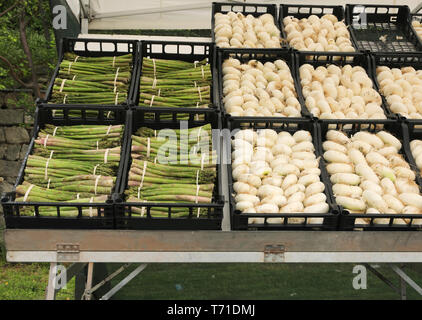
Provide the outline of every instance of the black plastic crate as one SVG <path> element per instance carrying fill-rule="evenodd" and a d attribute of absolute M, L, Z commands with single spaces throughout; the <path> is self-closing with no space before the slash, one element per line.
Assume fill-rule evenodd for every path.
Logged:
<path fill-rule="evenodd" d="M 215 65 L 215 48 L 214 43 L 206 42 L 193 42 L 146 40 L 144 41 L 140 41 L 138 45 L 139 57 L 137 68 L 139 71 L 134 82 L 134 86 L 132 99 L 136 108 L 140 108 L 146 110 L 164 110 L 169 109 L 164 107 L 139 107 L 140 92 L 142 92 L 142 88 L 140 88 L 140 78 L 142 75 L 142 69 L 143 57 L 160 59 L 177 60 L 189 62 L 193 62 L 207 59 L 210 65 L 212 74 L 211 91 L 210 95 L 211 99 L 211 104 L 209 105 L 209 109 L 216 109 L 217 90 L 216 92 L 217 83 Z M 205 108 L 188 108 L 192 110 L 201 110 Z M 170 112 L 166 115 L 171 118 L 174 114 Z M 181 110 L 181 108 L 170 108 L 170 111 L 174 111 L 174 109 Z"/>
<path fill-rule="evenodd" d="M 405 150 L 409 159 L 409 163 L 416 173 L 416 179 L 421 187 L 422 185 L 422 176 L 421 171 L 416 164 L 416 160 L 413 155 L 410 148 L 410 142 L 414 140 L 422 140 L 422 121 L 411 121 L 411 119 L 407 119 L 402 121 L 403 130 L 403 134 L 404 140 Z"/>
<path fill-rule="evenodd" d="M 374 52 L 396 52 L 396 53 L 422 51 L 422 44 L 410 23 L 410 8 L 406 5 L 384 5 L 362 4 L 346 4 L 346 21 L 349 26 L 351 35 L 354 42 L 359 50 Z"/>
<path fill-rule="evenodd" d="M 72 38 L 64 38 L 60 40 L 58 58 L 58 62 L 46 91 L 45 98 L 38 101 L 40 103 L 50 103 L 51 96 L 53 92 L 54 82 L 59 73 L 60 65 L 64 57 L 64 53 L 74 53 L 80 56 L 89 57 L 108 57 L 125 55 L 131 53 L 133 57 L 131 75 L 128 90 L 126 102 L 120 105 L 127 106 L 132 103 L 132 98 L 135 88 L 134 84 L 137 77 L 138 70 L 137 69 L 138 53 L 137 48 L 138 40 L 104 39 L 94 39 Z M 86 104 L 77 104 L 81 106 Z M 95 106 L 100 106 L 99 104 Z"/>
<path fill-rule="evenodd" d="M 221 177 L 221 164 L 217 164 L 217 179 L 212 203 L 208 204 L 174 203 L 144 202 L 126 202 L 126 198 L 125 191 L 128 185 L 128 179 L 132 161 L 131 153 L 132 139 L 132 134 L 138 130 L 142 126 L 157 130 L 164 129 L 180 129 L 180 123 L 177 119 L 184 115 L 188 115 L 187 123 L 189 128 L 201 126 L 211 123 L 213 129 L 221 129 L 221 121 L 219 113 L 212 109 L 195 109 L 187 108 L 175 111 L 174 108 L 161 108 L 161 110 L 146 110 L 143 108 L 135 107 L 130 111 L 132 120 L 129 124 L 126 137 L 126 153 L 124 157 L 125 161 L 123 169 L 119 178 L 119 187 L 116 194 L 113 195 L 115 205 L 116 229 L 143 230 L 221 230 L 221 224 L 223 216 L 224 197 L 222 196 Z M 152 217 L 150 211 L 155 208 L 167 208 L 168 212 L 168 217 Z M 172 208 L 185 208 L 190 214 L 185 217 L 172 217 Z M 141 207 L 145 208 L 145 216 L 132 215 L 132 207 Z M 196 217 L 198 208 L 207 208 L 207 216 Z M 161 119 L 160 115 L 169 113 L 170 112 L 174 113 L 172 119 L 165 118 Z M 218 144 L 216 148 L 218 156 L 220 147 Z"/>
<path fill-rule="evenodd" d="M 111 193 L 106 203 L 76 203 L 54 202 L 15 202 L 16 192 L 4 193 L 1 200 L 2 204 L 7 228 L 40 229 L 114 229 L 114 209 Z M 45 124 L 52 124 L 58 126 L 65 126 L 86 124 L 87 125 L 110 125 L 125 124 L 125 131 L 129 120 L 127 112 L 123 106 L 108 106 L 98 107 L 94 106 L 54 105 L 41 104 L 37 109 L 35 115 L 35 121 L 33 135 L 14 187 L 15 188 L 23 182 L 27 160 L 33 150 L 38 133 Z M 69 207 L 76 208 L 80 214 L 76 217 L 60 217 L 60 210 Z M 43 207 L 53 207 L 57 208 L 57 216 L 39 216 L 39 209 Z M 34 209 L 35 216 L 24 216 L 20 215 L 20 209 L 22 206 Z M 92 217 L 88 217 L 82 216 L 82 210 L 92 208 Z M 120 161 L 117 176 L 123 169 L 124 161 Z M 61 110 L 61 116 L 53 116 L 53 110 Z M 125 146 L 122 142 L 121 149 L 121 155 L 124 156 L 125 152 Z M 68 114 L 73 114 L 79 110 L 80 116 L 71 116 Z M 114 189 L 117 188 L 117 177 Z"/>
<path fill-rule="evenodd" d="M 390 68 L 400 68 L 409 66 L 413 67 L 417 70 L 422 70 L 422 51 L 417 53 L 403 53 L 399 54 L 391 53 L 384 53 L 378 54 L 376 53 L 371 55 L 372 65 L 372 74 L 374 82 L 378 92 L 380 93 L 383 99 L 385 105 L 389 113 L 399 119 L 405 120 L 417 124 L 422 125 L 422 119 L 408 119 L 400 114 L 394 113 L 389 109 L 389 106 L 385 96 L 381 92 L 379 83 L 377 79 L 376 72 L 376 68 L 380 66 L 386 66 Z"/>
<path fill-rule="evenodd" d="M 212 42 L 215 43 L 215 31 L 214 33 L 215 25 L 215 14 L 218 13 L 226 14 L 229 12 L 239 12 L 245 15 L 251 15 L 255 17 L 258 17 L 264 14 L 271 14 L 274 18 L 274 23 L 280 31 L 280 25 L 278 24 L 277 13 L 277 8 L 276 4 L 250 3 L 245 3 L 221 2 L 212 2 L 211 25 L 211 32 Z"/>
<path fill-rule="evenodd" d="M 329 212 L 325 214 L 311 213 L 293 213 L 289 214 L 285 213 L 273 214 L 247 214 L 235 209 L 235 205 L 233 185 L 232 168 L 231 164 L 227 165 L 229 192 L 229 198 L 232 230 L 316 230 L 337 230 L 338 226 L 340 209 L 333 201 L 333 195 L 329 178 L 326 170 L 324 161 L 320 160 L 319 168 L 321 169 L 320 181 L 324 183 L 326 187 L 324 191 L 327 198 L 327 202 L 330 208 Z M 320 141 L 317 127 L 315 122 L 308 119 L 295 119 L 275 120 L 268 118 L 260 120 L 250 120 L 246 121 L 236 120 L 228 120 L 228 126 L 232 134 L 237 129 L 252 129 L 256 130 L 265 129 L 272 129 L 277 132 L 286 131 L 292 134 L 299 130 L 305 130 L 311 133 L 315 150 L 316 157 L 321 157 L 320 148 Z M 226 137 L 224 146 L 225 150 L 223 154 L 228 158 L 224 160 L 230 163 L 232 149 L 231 148 L 231 139 Z M 270 218 L 284 218 L 283 223 L 276 224 L 266 222 Z M 249 223 L 249 218 L 264 218 L 264 223 L 256 224 Z M 323 218 L 323 224 L 308 223 L 308 218 Z M 297 218 L 305 220 L 301 223 L 295 223 L 289 222 L 290 218 Z"/>
<path fill-rule="evenodd" d="M 222 65 L 225 60 L 231 57 L 239 60 L 243 63 L 250 60 L 257 60 L 263 63 L 270 61 L 274 61 L 278 59 L 282 59 L 286 62 L 290 69 L 291 74 L 294 81 L 295 90 L 297 94 L 297 98 L 301 106 L 301 113 L 302 117 L 310 118 L 311 115 L 305 107 L 303 98 L 301 97 L 300 84 L 298 81 L 296 69 L 296 63 L 294 53 L 289 49 L 237 49 L 225 48 L 223 49 L 217 49 L 218 91 L 219 98 L 218 99 L 219 107 L 223 115 L 223 117 L 229 120 L 241 120 L 250 121 L 262 119 L 262 117 L 235 117 L 230 115 L 230 113 L 226 112 L 223 101 L 223 76 Z M 272 120 L 278 119 L 290 119 L 287 117 L 267 117 Z"/>
<path fill-rule="evenodd" d="M 326 5 L 312 5 L 290 4 L 280 4 L 279 17 L 279 23 L 283 39 L 286 39 L 287 37 L 284 26 L 283 19 L 288 16 L 291 16 L 298 19 L 308 18 L 311 15 L 315 15 L 320 18 L 326 14 L 331 14 L 337 17 L 338 21 L 341 21 L 345 19 L 345 13 L 343 5 L 332 5 L 334 6 Z M 353 42 L 352 36 L 350 37 L 351 43 L 352 41 L 352 45 L 356 50 L 356 46 Z"/>
<path fill-rule="evenodd" d="M 361 131 L 366 131 L 374 133 L 384 130 L 398 138 L 402 143 L 402 148 L 399 152 L 415 172 L 414 166 L 409 155 L 410 150 L 408 146 L 409 138 L 407 134 L 407 129 L 405 123 L 391 119 L 385 120 L 337 120 L 318 121 L 319 138 L 321 142 L 321 147 L 320 152 L 323 153 L 322 144 L 326 139 L 326 134 L 328 130 L 340 130 L 347 134 L 349 137 L 355 133 Z M 422 230 L 422 225 L 413 225 L 413 219 L 422 219 L 422 215 L 418 214 L 378 214 L 356 213 L 350 213 L 340 205 L 341 211 L 339 222 L 339 230 L 387 231 L 397 231 Z M 407 225 L 394 224 L 395 219 L 402 219 L 402 218 L 411 220 L 411 223 Z M 390 222 L 381 224 L 376 223 L 376 219 L 389 219 Z M 416 174 L 416 182 L 418 185 L 421 192 L 422 190 L 420 182 L 419 184 L 418 174 Z M 362 223 L 362 219 L 370 220 L 367 224 Z"/>
<path fill-rule="evenodd" d="M 304 64 L 310 64 L 315 68 L 319 66 L 326 66 L 330 64 L 336 65 L 340 67 L 349 64 L 353 67 L 356 66 L 360 66 L 364 68 L 368 76 L 373 82 L 373 88 L 378 91 L 378 88 L 375 84 L 374 73 L 372 69 L 372 61 L 369 54 L 360 52 L 340 53 L 314 52 L 311 57 L 308 52 L 303 52 L 295 51 L 296 65 L 295 72 L 296 70 L 296 77 L 298 85 L 298 95 L 302 100 L 301 102 L 306 110 L 312 118 L 317 119 L 319 118 L 313 116 L 307 108 L 305 104 L 305 100 L 303 95 L 299 69 Z M 396 116 L 390 112 L 386 106 L 383 98 L 382 100 L 381 106 L 387 118 L 396 118 Z M 325 121 L 325 119 L 319 119 Z"/>

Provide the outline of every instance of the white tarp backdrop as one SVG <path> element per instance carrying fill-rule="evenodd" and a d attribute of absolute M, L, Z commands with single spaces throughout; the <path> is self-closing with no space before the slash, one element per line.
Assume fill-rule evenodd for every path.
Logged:
<path fill-rule="evenodd" d="M 211 8 L 212 0 L 120 0 L 82 0 L 81 2 L 89 3 L 90 13 L 93 18 L 89 23 L 89 29 L 107 30 L 118 29 L 210 29 L 211 21 Z M 407 5 L 412 9 L 416 7 L 422 0 L 410 0 L 406 1 L 392 0 L 350 0 L 346 1 L 330 0 L 324 0 L 323 5 L 334 5 L 350 3 L 362 3 L 400 5 Z M 259 0 L 252 0 L 250 1 L 236 1 L 239 2 L 280 4 L 281 2 L 285 3 L 304 4 L 312 4 L 314 0 L 265 1 Z M 77 17 L 79 16 L 79 0 L 67 0 L 67 1 Z M 177 11 L 169 11 L 169 10 L 177 9 Z M 136 10 L 137 15 L 133 15 Z M 141 12 L 145 14 L 138 14 Z"/>

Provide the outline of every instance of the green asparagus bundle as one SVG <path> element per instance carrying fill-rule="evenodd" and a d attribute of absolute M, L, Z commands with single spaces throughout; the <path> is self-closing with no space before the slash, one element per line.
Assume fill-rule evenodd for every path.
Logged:
<path fill-rule="evenodd" d="M 132 163 L 129 173 L 126 194 L 128 202 L 149 202 L 174 204 L 175 203 L 202 204 L 211 203 L 216 179 L 216 165 L 217 155 L 212 146 L 211 124 L 186 130 L 171 130 L 176 139 L 165 139 L 160 137 L 162 132 L 158 132 L 149 128 L 141 127 L 132 137 Z M 153 206 L 149 213 L 154 217 L 168 217 L 168 208 Z M 172 207 L 172 217 L 183 217 L 189 215 L 189 209 L 185 207 Z M 147 214 L 147 207 L 132 207 L 133 213 L 143 216 Z M 207 208 L 195 208 L 192 213 L 197 216 L 207 214 Z M 175 152 L 171 157 L 161 150 L 173 148 Z"/>
<path fill-rule="evenodd" d="M 190 107 L 195 108 L 208 108 L 211 103 L 211 87 L 212 75 L 210 65 L 205 60 L 194 63 L 182 61 L 174 60 L 143 58 L 142 67 L 142 74 L 140 80 L 140 89 L 139 106 L 150 107 L 165 107 L 186 108 Z M 179 117 L 179 119 L 185 118 L 188 116 Z M 170 113 L 166 117 L 171 118 Z"/>
<path fill-rule="evenodd" d="M 121 144 L 124 129 L 124 125 L 113 125 L 109 126 L 99 125 L 82 125 L 57 127 L 47 124 L 44 129 L 40 130 L 36 139 L 33 151 L 28 158 L 25 169 L 24 182 L 16 188 L 16 201 L 23 202 L 74 202 L 78 203 L 105 202 L 111 193 L 116 180 L 116 176 L 120 160 Z M 79 213 L 78 209 L 73 207 L 65 207 L 60 210 L 61 216 L 76 217 Z M 53 207 L 39 207 L 39 214 L 43 216 L 57 216 L 57 209 Z M 96 215 L 97 209 L 87 207 L 82 210 L 82 215 L 89 216 Z M 24 206 L 20 213 L 24 215 L 34 215 L 33 209 Z"/>
<path fill-rule="evenodd" d="M 66 53 L 60 65 L 59 73 L 55 80 L 51 97 L 50 102 L 64 104 L 120 104 L 126 102 L 130 79 L 132 64 L 132 54 L 112 57 L 83 57 L 70 53 Z"/>

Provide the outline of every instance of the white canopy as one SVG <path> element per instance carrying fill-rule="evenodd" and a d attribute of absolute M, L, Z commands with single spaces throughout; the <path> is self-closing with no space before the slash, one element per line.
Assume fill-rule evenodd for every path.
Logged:
<path fill-rule="evenodd" d="M 66 0 L 77 18 L 80 13 L 80 2 L 85 5 L 85 10 L 90 18 L 88 26 L 88 30 L 139 29 L 210 29 L 211 25 L 211 10 L 212 0 L 120 0 L 116 1 L 112 0 Z M 420 4 L 422 0 L 409 0 L 405 1 L 389 0 L 373 0 L 369 1 L 355 0 L 340 1 L 336 0 L 324 0 L 323 5 L 354 4 L 365 4 L 363 3 L 400 5 L 407 4 L 412 10 Z M 246 1 L 227 1 L 230 2 L 240 2 L 276 4 L 285 3 L 287 1 L 273 1 L 250 0 Z M 313 0 L 289 0 L 287 3 L 301 4 L 312 4 Z"/>

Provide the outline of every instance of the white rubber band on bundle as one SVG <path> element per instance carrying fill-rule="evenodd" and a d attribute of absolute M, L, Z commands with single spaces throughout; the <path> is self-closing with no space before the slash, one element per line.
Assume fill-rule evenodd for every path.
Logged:
<path fill-rule="evenodd" d="M 50 188 L 50 184 L 51 180 L 49 177 L 48 181 L 47 188 L 48 190 Z"/>
<path fill-rule="evenodd" d="M 76 63 L 79 57 L 80 56 L 76 56 L 73 63 Z"/>
<path fill-rule="evenodd" d="M 161 88 L 159 88 L 158 91 L 157 96 L 159 97 L 161 92 Z"/>
<path fill-rule="evenodd" d="M 45 167 L 45 173 L 44 180 L 47 180 L 48 176 L 48 169 L 49 161 L 52 159 L 50 158 L 48 159 L 47 159 Z"/>
<path fill-rule="evenodd" d="M 154 165 L 156 165 L 157 159 L 157 157 L 155 157 L 154 160 Z"/>
<path fill-rule="evenodd" d="M 154 137 L 157 137 L 157 130 L 154 130 Z"/>
<path fill-rule="evenodd" d="M 100 165 L 98 164 L 94 166 L 93 175 L 96 175 L 96 171 L 98 166 Z"/>
<path fill-rule="evenodd" d="M 79 200 L 80 196 L 80 193 L 77 193 L 76 198 L 76 200 Z"/>
<path fill-rule="evenodd" d="M 194 120 L 199 121 L 199 114 L 196 114 L 195 118 L 197 118 Z M 197 105 L 198 105 L 198 104 L 197 103 Z"/>
<path fill-rule="evenodd" d="M 34 186 L 32 183 L 28 188 L 24 196 L 23 201 L 23 202 L 27 202 L 26 201 L 31 191 Z"/>
<path fill-rule="evenodd" d="M 113 125 L 109 125 L 106 135 L 107 136 L 108 136 L 111 130 L 112 126 Z"/>
<path fill-rule="evenodd" d="M 53 159 L 52 158 L 54 151 L 53 149 L 50 154 L 50 155 L 49 159 Z"/>
<path fill-rule="evenodd" d="M 53 138 L 55 136 L 57 131 L 58 127 L 55 127 L 54 131 L 53 132 Z"/>
<path fill-rule="evenodd" d="M 63 100 L 63 104 L 66 104 L 66 101 L 68 94 L 65 94 Z M 53 112 L 53 116 L 55 116 L 55 114 L 56 110 L 54 108 Z"/>
<path fill-rule="evenodd" d="M 196 68 L 198 63 L 198 61 L 194 61 L 194 68 Z"/>
<path fill-rule="evenodd" d="M 99 142 L 97 139 L 96 144 L 96 150 L 99 150 Z"/>
<path fill-rule="evenodd" d="M 195 203 L 198 204 L 198 196 L 200 188 L 200 186 L 201 185 L 197 184 Z M 200 207 L 198 207 L 197 210 L 197 218 L 199 218 L 200 214 Z"/>
<path fill-rule="evenodd" d="M 204 167 L 204 163 L 206 154 L 204 154 L 206 153 L 202 154 L 201 161 L 201 169 L 202 171 Z"/>
<path fill-rule="evenodd" d="M 196 81 L 194 81 L 194 82 L 194 86 L 196 89 L 197 85 Z"/>
<path fill-rule="evenodd" d="M 150 107 L 152 107 L 155 95 L 152 95 L 150 102 Z"/>
<path fill-rule="evenodd" d="M 155 79 L 156 71 L 156 66 L 155 59 L 152 59 L 153 65 L 153 71 L 154 77 Z"/>
<path fill-rule="evenodd" d="M 115 66 L 115 62 L 116 56 L 113 56 L 112 68 L 113 67 Z"/>
<path fill-rule="evenodd" d="M 98 175 L 95 182 L 94 193 L 96 196 L 97 194 L 97 188 L 99 180 L 101 177 L 101 175 Z"/>
<path fill-rule="evenodd" d="M 152 89 L 155 89 L 156 88 L 157 80 L 154 76 L 153 84 L 152 85 Z"/>
<path fill-rule="evenodd" d="M 104 156 L 104 164 L 107 164 L 108 160 L 108 156 L 110 149 L 106 149 Z"/>
<path fill-rule="evenodd" d="M 140 184 L 138 188 L 138 199 L 140 199 L 140 190 L 142 189 L 143 185 L 143 183 L 147 167 L 147 163 L 148 162 L 144 161 L 143 171 L 142 174 Z"/>
<path fill-rule="evenodd" d="M 147 141 L 147 157 L 150 157 L 150 139 L 148 136 Z"/>
<path fill-rule="evenodd" d="M 140 199 L 140 191 L 142 187 L 143 186 L 139 186 L 138 188 L 137 195 L 138 199 Z"/>
<path fill-rule="evenodd" d="M 196 87 L 198 88 L 199 98 L 201 103 L 202 102 L 202 98 L 201 91 L 200 87 Z"/>
<path fill-rule="evenodd" d="M 118 67 L 116 71 L 115 77 L 114 80 L 114 92 L 116 92 L 116 87 L 117 89 L 116 84 L 117 80 L 119 71 L 120 68 Z"/>
<path fill-rule="evenodd" d="M 73 82 L 76 78 L 76 75 L 74 75 L 72 79 Z"/>
<path fill-rule="evenodd" d="M 73 63 L 74 62 L 70 62 L 69 65 L 67 74 L 70 74 L 71 67 Z"/>
<path fill-rule="evenodd" d="M 115 105 L 119 104 L 118 103 L 118 98 L 119 92 L 117 92 L 115 98 Z"/>
<path fill-rule="evenodd" d="M 61 93 L 63 91 L 65 83 L 67 79 L 63 79 L 61 85 L 59 92 Z"/>
<path fill-rule="evenodd" d="M 108 111 L 107 115 L 107 119 L 110 117 L 111 111 Z"/>
<path fill-rule="evenodd" d="M 197 170 L 196 179 L 196 185 L 198 185 L 199 179 L 199 174 L 200 170 Z"/>
<path fill-rule="evenodd" d="M 92 211 L 92 207 L 90 207 L 89 210 L 89 216 L 92 217 L 93 216 Z M 91 197 L 89 203 L 92 203 L 94 198 L 95 197 Z"/>
<path fill-rule="evenodd" d="M 204 81 L 205 77 L 204 70 L 202 64 L 201 66 L 202 78 Z"/>
<path fill-rule="evenodd" d="M 140 184 L 139 189 L 142 188 L 144 179 L 146 173 L 147 167 L 147 163 L 148 162 L 144 161 L 143 170 L 141 178 L 141 180 Z"/>
<path fill-rule="evenodd" d="M 199 127 L 197 138 L 197 144 L 199 145 L 200 140 L 200 136 L 202 128 L 203 127 Z"/>
<path fill-rule="evenodd" d="M 46 148 L 48 139 L 49 138 L 49 134 L 48 133 L 44 141 L 44 148 Z"/>
<path fill-rule="evenodd" d="M 142 218 L 145 214 L 146 207 L 141 207 L 141 216 Z M 143 202 L 148 202 L 145 200 L 143 200 Z"/>

